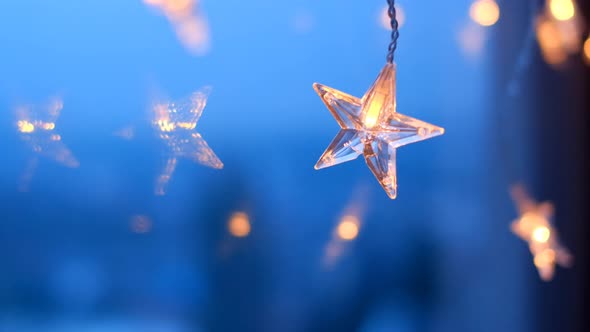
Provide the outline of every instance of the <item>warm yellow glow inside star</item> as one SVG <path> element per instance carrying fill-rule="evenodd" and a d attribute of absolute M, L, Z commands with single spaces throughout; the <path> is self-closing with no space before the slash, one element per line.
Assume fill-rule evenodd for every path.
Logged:
<path fill-rule="evenodd" d="M 166 188 L 174 173 L 177 165 L 178 158 L 186 158 L 202 165 L 216 169 L 223 169 L 223 164 L 208 145 L 207 143 L 196 130 L 197 124 L 207 103 L 208 96 L 211 89 L 207 87 L 193 93 L 189 98 L 175 102 L 156 103 L 152 108 L 153 114 L 153 120 L 152 124 L 160 139 L 166 144 L 167 150 L 167 160 L 163 172 L 156 178 L 156 188 L 155 193 L 163 196 L 166 192 Z"/>
<path fill-rule="evenodd" d="M 22 140 L 26 142 L 29 147 L 34 154 L 29 161 L 19 184 L 21 191 L 27 191 L 38 164 L 38 156 L 46 157 L 67 167 L 75 168 L 79 166 L 79 162 L 66 145 L 62 142 L 62 138 L 60 134 L 56 132 L 56 123 L 63 108 L 63 101 L 59 98 L 55 98 L 50 102 L 43 105 L 23 105 L 19 106 L 15 109 L 16 117 L 16 128 Z"/>
<path fill-rule="evenodd" d="M 316 164 L 315 168 L 320 169 L 332 166 L 355 159 L 362 154 L 367 164 L 390 198 L 395 199 L 397 195 L 396 149 L 402 146 L 444 134 L 444 129 L 401 114 L 396 112 L 396 92 L 395 65 L 388 63 L 382 70 L 377 79 L 361 100 L 357 98 L 320 84 L 314 84 L 314 88 L 341 127 L 340 131 Z"/>
<path fill-rule="evenodd" d="M 529 244 L 530 250 L 533 256 L 533 261 L 542 279 L 548 281 L 553 278 L 556 264 L 566 267 L 570 265 L 572 259 L 570 253 L 560 243 L 556 232 L 551 223 L 554 212 L 553 206 L 549 203 L 544 203 L 538 204 L 528 197 L 522 186 L 515 186 L 512 191 L 512 195 L 518 207 L 520 213 L 520 217 L 512 223 L 511 228 L 514 233 Z"/>

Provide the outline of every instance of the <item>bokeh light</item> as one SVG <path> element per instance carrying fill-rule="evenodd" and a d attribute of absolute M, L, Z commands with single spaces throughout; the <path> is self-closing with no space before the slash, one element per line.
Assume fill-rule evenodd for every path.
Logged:
<path fill-rule="evenodd" d="M 590 64 L 590 35 L 586 40 L 584 44 L 583 51 L 584 49 L 584 55 L 587 62 L 588 63 Z"/>
<path fill-rule="evenodd" d="M 353 216 L 345 216 L 340 223 L 337 228 L 337 234 L 340 239 L 348 241 L 353 240 L 358 236 L 359 230 L 359 226 L 360 224 L 358 218 Z"/>
<path fill-rule="evenodd" d="M 499 20 L 500 14 L 500 9 L 497 3 L 493 0 L 478 0 L 471 5 L 470 10 L 470 17 L 477 23 L 483 26 L 491 26 L 495 24 Z"/>
<path fill-rule="evenodd" d="M 230 218 L 228 225 L 228 230 L 231 235 L 241 238 L 246 237 L 250 234 L 251 230 L 251 226 L 249 218 L 247 214 L 242 212 L 235 212 Z"/>
<path fill-rule="evenodd" d="M 567 54 L 564 48 L 562 47 L 560 33 L 555 23 L 550 20 L 542 20 L 537 26 L 536 32 L 539 45 L 541 49 L 544 60 L 551 65 L 559 65 L 563 63 L 567 60 Z"/>
<path fill-rule="evenodd" d="M 541 226 L 534 229 L 532 235 L 532 239 L 537 242 L 541 243 L 545 243 L 549 240 L 551 233 L 548 227 L 544 226 Z"/>
<path fill-rule="evenodd" d="M 572 0 L 550 0 L 549 5 L 549 9 L 551 13 L 554 18 L 560 21 L 565 21 L 569 20 L 573 18 L 575 14 L 575 8 L 574 4 Z"/>

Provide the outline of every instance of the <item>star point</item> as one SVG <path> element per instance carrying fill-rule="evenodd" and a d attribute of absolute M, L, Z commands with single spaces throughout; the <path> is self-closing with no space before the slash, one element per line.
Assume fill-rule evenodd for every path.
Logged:
<path fill-rule="evenodd" d="M 382 70 L 377 79 L 361 99 L 321 84 L 315 82 L 313 87 L 336 120 L 341 127 L 340 131 L 317 162 L 314 169 L 318 170 L 356 159 L 362 154 L 368 166 L 390 198 L 395 200 L 397 192 L 396 148 L 444 134 L 444 129 L 405 115 L 397 113 L 396 96 L 395 64 L 388 63 Z"/>
<path fill-rule="evenodd" d="M 225 166 L 209 146 L 196 129 L 199 120 L 207 103 L 208 97 L 211 91 L 211 87 L 205 87 L 198 91 L 193 93 L 190 97 L 184 100 L 164 103 L 156 103 L 153 107 L 154 117 L 152 124 L 160 139 L 166 143 L 168 156 L 164 170 L 158 177 L 155 191 L 157 195 L 165 195 L 166 191 L 166 186 L 171 179 L 176 167 L 178 158 L 184 158 L 189 159 L 198 164 L 215 169 L 221 169 Z"/>

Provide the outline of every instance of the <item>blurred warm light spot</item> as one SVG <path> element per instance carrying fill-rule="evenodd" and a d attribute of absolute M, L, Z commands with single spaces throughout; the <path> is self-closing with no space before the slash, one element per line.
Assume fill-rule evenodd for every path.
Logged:
<path fill-rule="evenodd" d="M 552 204 L 548 202 L 542 203 L 537 203 L 529 197 L 522 186 L 518 185 L 512 189 L 512 196 L 516 203 L 521 214 L 521 217 L 514 221 L 511 226 L 513 232 L 520 238 L 528 243 L 533 259 L 535 265 L 542 280 L 547 281 L 552 280 L 554 273 L 556 264 L 566 267 L 570 266 L 572 258 L 568 250 L 560 244 L 556 232 L 551 224 L 551 220 L 554 213 L 554 208 Z"/>
<path fill-rule="evenodd" d="M 42 122 L 41 127 L 46 130 L 51 130 L 55 129 L 55 123 L 50 122 L 48 123 L 43 123 Z"/>
<path fill-rule="evenodd" d="M 152 222 L 150 218 L 144 215 L 136 215 L 131 218 L 130 227 L 133 233 L 142 234 L 148 233 L 151 231 L 152 227 Z"/>
<path fill-rule="evenodd" d="M 544 226 L 539 226 L 541 227 L 536 227 L 533 231 L 532 235 L 532 239 L 537 242 L 541 243 L 545 243 L 549 240 L 551 233 L 548 227 Z"/>
<path fill-rule="evenodd" d="M 204 17 L 192 18 L 182 20 L 176 25 L 177 27 L 176 31 L 179 38 L 186 48 L 196 55 L 203 55 L 207 53 L 210 47 L 209 42 L 209 31 L 208 25 Z"/>
<path fill-rule="evenodd" d="M 228 225 L 228 230 L 233 236 L 238 237 L 247 237 L 251 231 L 251 227 L 248 215 L 242 212 L 235 212 L 230 218 Z"/>
<path fill-rule="evenodd" d="M 536 267 L 541 268 L 545 268 L 549 266 L 551 266 L 555 263 L 556 255 L 555 251 L 551 249 L 546 249 L 535 255 L 534 259 L 534 263 Z"/>
<path fill-rule="evenodd" d="M 378 118 L 381 113 L 382 107 L 383 109 L 383 103 L 386 101 L 381 99 L 379 103 L 378 100 L 373 101 L 375 102 L 370 103 L 370 107 L 369 108 L 366 112 L 364 118 L 363 125 L 367 128 L 371 128 L 375 127 L 378 121 Z M 376 94 L 375 98 L 379 98 L 379 95 Z"/>
<path fill-rule="evenodd" d="M 178 38 L 185 47 L 195 55 L 203 55 L 207 53 L 210 47 L 209 36 L 209 26 L 205 17 L 197 11 L 198 4 L 198 0 L 144 0 L 145 4 L 157 8 L 163 15 L 167 17 L 174 27 Z"/>
<path fill-rule="evenodd" d="M 567 60 L 567 55 L 566 51 L 562 45 L 561 38 L 561 34 L 555 22 L 550 20 L 542 20 L 537 26 L 537 36 L 544 60 L 551 65 L 559 65 L 563 63 Z"/>
<path fill-rule="evenodd" d="M 583 51 L 584 49 L 584 55 L 589 64 L 590 62 L 590 35 L 586 40 L 584 44 Z"/>
<path fill-rule="evenodd" d="M 196 122 L 180 122 L 176 125 L 180 128 L 188 130 L 191 130 L 196 128 Z"/>
<path fill-rule="evenodd" d="M 163 120 L 158 120 L 157 123 L 159 127 L 160 131 L 165 132 L 171 132 L 175 130 L 176 126 L 174 123 L 168 121 L 170 120 L 166 119 L 161 119 Z"/>
<path fill-rule="evenodd" d="M 493 0 L 478 0 L 471 5 L 470 10 L 470 16 L 472 20 L 479 24 L 483 26 L 491 26 L 495 24 L 499 20 L 500 14 L 500 9 L 497 3 Z"/>
<path fill-rule="evenodd" d="M 554 18 L 560 21 L 565 21 L 569 20 L 573 18 L 575 14 L 575 8 L 574 4 L 572 0 L 550 0 L 549 5 L 549 9 L 551 13 Z"/>
<path fill-rule="evenodd" d="M 22 134 L 21 139 L 27 143 L 32 151 L 38 154 L 49 158 L 68 167 L 74 168 L 79 166 L 79 163 L 69 149 L 63 144 L 61 136 L 54 131 L 56 127 L 56 122 L 63 107 L 63 102 L 61 98 L 53 98 L 49 102 L 42 105 L 23 105 L 16 107 L 15 111 L 17 119 L 16 123 L 18 132 Z M 32 171 L 30 171 L 30 176 L 27 176 L 28 179 L 32 178 Z"/>
<path fill-rule="evenodd" d="M 183 13 L 188 11 L 191 10 L 196 1 L 194 0 L 169 0 L 164 2 L 167 11 L 169 11 L 175 13 Z"/>
<path fill-rule="evenodd" d="M 358 218 L 351 216 L 345 216 L 340 223 L 337 228 L 337 234 L 340 239 L 349 241 L 354 239 L 358 236 L 359 230 L 359 226 L 360 224 Z"/>
<path fill-rule="evenodd" d="M 387 30 L 391 30 L 391 20 L 389 16 L 389 8 L 387 4 L 381 11 L 379 20 L 382 27 Z M 400 29 L 404 24 L 406 19 L 405 10 L 398 4 L 395 5 L 396 11 L 396 16 L 398 23 Z"/>
<path fill-rule="evenodd" d="M 35 130 L 35 126 L 31 123 L 25 120 L 19 120 L 21 121 L 17 121 L 17 125 L 18 129 L 21 133 L 31 133 Z"/>

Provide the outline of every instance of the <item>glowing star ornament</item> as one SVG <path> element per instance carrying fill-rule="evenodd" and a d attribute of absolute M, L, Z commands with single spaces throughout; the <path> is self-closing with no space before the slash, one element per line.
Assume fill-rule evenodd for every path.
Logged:
<path fill-rule="evenodd" d="M 571 266 L 572 258 L 568 250 L 561 245 L 558 238 L 557 233 L 551 222 L 554 214 L 554 209 L 552 204 L 548 202 L 538 204 L 530 199 L 522 187 L 518 186 L 512 190 L 513 197 L 518 206 L 520 217 L 511 224 L 511 228 L 512 232 L 525 241 L 528 242 L 530 250 L 533 256 L 533 260 L 541 278 L 545 281 L 549 281 L 553 278 L 556 264 L 566 267 Z"/>
<path fill-rule="evenodd" d="M 367 164 L 390 198 L 395 200 L 397 192 L 396 149 L 402 146 L 444 134 L 444 129 L 396 112 L 395 79 L 395 64 L 389 62 L 383 69 L 374 84 L 361 99 L 352 96 L 320 84 L 314 84 L 315 89 L 341 127 L 340 131 L 316 164 L 315 169 L 321 169 L 356 159 L 362 154 Z"/>
<path fill-rule="evenodd" d="M 314 88 L 339 124 L 341 130 L 318 161 L 315 168 L 320 169 L 353 160 L 362 154 L 367 164 L 390 198 L 395 200 L 397 193 L 396 150 L 401 146 L 435 137 L 444 133 L 444 129 L 396 112 L 396 67 L 394 63 L 394 53 L 397 47 L 399 22 L 396 17 L 395 0 L 388 0 L 388 14 L 391 25 L 391 40 L 387 57 L 387 63 L 372 86 L 361 99 L 352 96 L 321 84 L 315 83 Z"/>
<path fill-rule="evenodd" d="M 178 158 L 186 158 L 205 166 L 216 169 L 223 169 L 223 164 L 208 145 L 207 143 L 196 130 L 197 123 L 201 116 L 206 104 L 211 89 L 207 87 L 200 90 L 192 94 L 188 99 L 177 102 L 162 103 L 158 103 L 153 106 L 154 118 L 152 124 L 158 134 L 159 138 L 165 142 L 168 149 L 168 156 L 165 168 L 156 181 L 156 195 L 164 195 L 166 192 L 166 187 L 170 180 L 176 168 Z"/>

